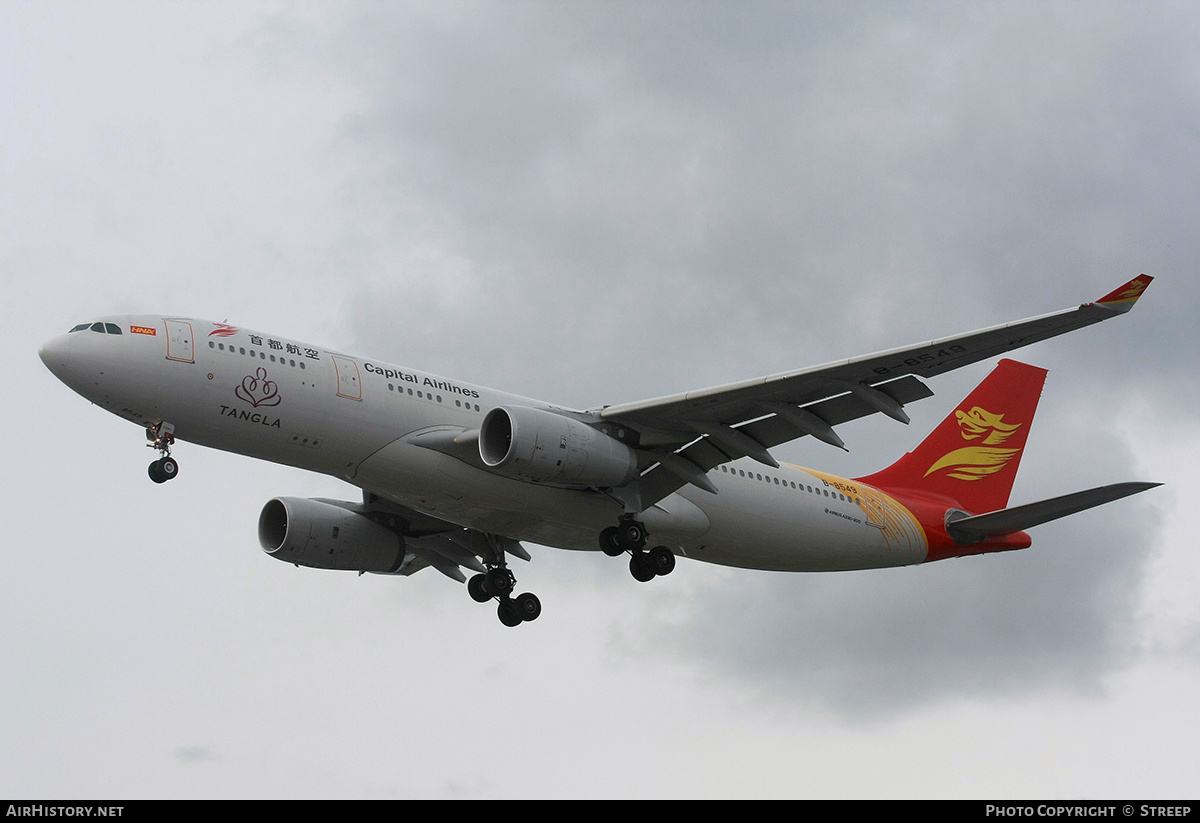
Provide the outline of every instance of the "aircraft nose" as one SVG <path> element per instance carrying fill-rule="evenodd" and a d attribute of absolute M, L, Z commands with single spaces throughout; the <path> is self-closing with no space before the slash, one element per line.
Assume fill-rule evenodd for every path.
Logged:
<path fill-rule="evenodd" d="M 70 341 L 68 335 L 61 335 L 47 341 L 40 346 L 38 350 L 39 357 L 49 370 L 60 379 L 65 379 L 69 368 L 69 357 Z"/>

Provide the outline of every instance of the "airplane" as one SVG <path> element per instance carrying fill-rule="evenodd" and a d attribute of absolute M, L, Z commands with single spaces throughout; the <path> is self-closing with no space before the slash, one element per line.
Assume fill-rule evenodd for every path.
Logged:
<path fill-rule="evenodd" d="M 297 566 L 403 576 L 429 566 L 463 584 L 478 603 L 496 602 L 500 622 L 512 627 L 539 617 L 542 603 L 532 592 L 514 594 L 516 579 L 507 558 L 532 559 L 521 542 L 628 557 L 631 575 L 642 583 L 673 572 L 677 557 L 741 568 L 804 572 L 892 567 L 1029 547 L 1031 527 L 1153 488 L 1158 483 L 1122 482 L 1010 508 L 1006 507 L 1047 371 L 1005 358 L 913 452 L 872 475 L 851 479 L 776 461 L 769 449 L 804 436 L 846 449 L 834 426 L 878 412 L 907 424 L 905 405 L 933 395 L 922 380 L 1126 313 L 1153 280 L 1142 274 L 1096 301 L 1042 316 L 829 364 L 654 399 L 576 410 L 232 325 L 172 315 L 113 316 L 83 322 L 40 346 L 39 357 L 56 377 L 92 403 L 143 428 L 158 457 L 147 467 L 150 480 L 163 484 L 179 474 L 172 448 L 180 440 L 338 477 L 362 489 L 362 502 L 280 496 L 265 503 L 257 523 L 260 546 L 271 556 Z"/>

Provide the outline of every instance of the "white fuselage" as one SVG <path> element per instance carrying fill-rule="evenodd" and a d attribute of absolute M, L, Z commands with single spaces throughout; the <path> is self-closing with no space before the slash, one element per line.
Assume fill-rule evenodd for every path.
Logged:
<path fill-rule="evenodd" d="M 290 339 L 204 321 L 158 316 L 126 316 L 106 319 L 120 334 L 86 328 L 50 340 L 40 352 L 49 369 L 78 393 L 115 414 L 140 425 L 168 422 L 178 439 L 334 476 L 392 501 L 464 527 L 564 549 L 596 550 L 599 531 L 615 522 L 622 509 L 616 501 L 597 491 L 558 488 L 498 474 L 479 463 L 410 442 L 415 434 L 478 429 L 488 411 L 500 405 L 567 411 L 546 403 L 373 360 L 334 352 Z M 739 567 L 777 570 L 812 571 L 884 567 L 924 562 L 928 550 L 925 533 L 907 509 L 883 493 L 863 484 L 788 465 L 775 469 L 745 458 L 708 472 L 716 496 L 689 484 L 641 514 L 654 541 L 693 559 Z"/>

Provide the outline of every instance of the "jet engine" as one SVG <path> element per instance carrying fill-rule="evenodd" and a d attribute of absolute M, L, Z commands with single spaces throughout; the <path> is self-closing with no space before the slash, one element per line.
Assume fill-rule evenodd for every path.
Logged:
<path fill-rule="evenodd" d="M 353 505 L 315 499 L 281 497 L 269 500 L 260 514 L 258 529 L 260 545 L 271 556 L 290 563 L 316 568 L 364 572 L 395 573 L 401 567 L 406 554 L 404 537 L 343 506 Z"/>
<path fill-rule="evenodd" d="M 617 487 L 627 484 L 637 473 L 637 458 L 632 449 L 584 423 L 550 411 L 520 406 L 494 408 L 485 417 L 480 429 L 479 448 L 481 458 L 486 465 L 504 474 L 530 481 L 568 487 Z"/>

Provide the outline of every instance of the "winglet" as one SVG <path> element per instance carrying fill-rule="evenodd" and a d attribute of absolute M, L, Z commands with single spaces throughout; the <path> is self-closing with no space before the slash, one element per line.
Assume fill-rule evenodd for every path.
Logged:
<path fill-rule="evenodd" d="M 1142 274 L 1135 278 L 1096 301 L 1096 305 L 1102 305 L 1110 309 L 1121 312 L 1129 312 L 1153 279 L 1150 275 Z"/>

